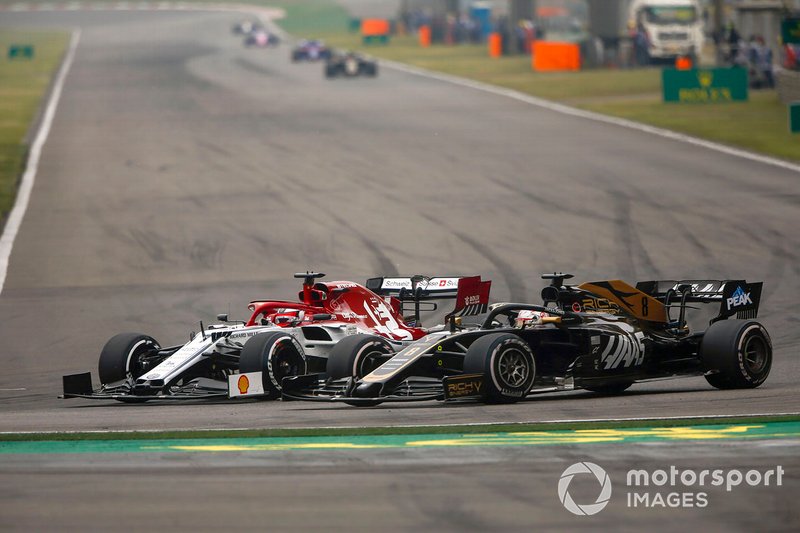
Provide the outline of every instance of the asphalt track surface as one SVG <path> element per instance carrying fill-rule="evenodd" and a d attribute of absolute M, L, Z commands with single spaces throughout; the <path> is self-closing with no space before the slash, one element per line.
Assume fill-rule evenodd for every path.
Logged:
<path fill-rule="evenodd" d="M 230 32 L 233 13 L 3 13 L 2 24 L 82 28 L 82 36 L 43 155 L 31 202 L 16 241 L 1 302 L 0 429 L 6 431 L 462 423 L 629 417 L 800 412 L 798 342 L 800 174 L 641 133 L 566 116 L 490 94 L 383 68 L 378 79 L 324 80 L 321 64 L 290 64 L 288 47 L 246 50 Z M 307 269 L 325 271 L 330 279 L 362 280 L 380 274 L 479 274 L 493 280 L 493 300 L 538 300 L 542 271 L 573 271 L 577 279 L 742 278 L 766 281 L 761 315 L 776 345 L 773 372 L 765 386 L 753 391 L 716 391 L 701 378 L 638 385 L 621 398 L 601 398 L 585 392 L 534 398 L 514 407 L 422 405 L 365 409 L 313 404 L 132 405 L 57 400 L 62 374 L 95 369 L 99 350 L 110 336 L 123 330 L 150 333 L 164 345 L 177 343 L 222 312 L 244 317 L 249 299 L 295 297 L 299 283 L 290 274 Z"/>
<path fill-rule="evenodd" d="M 567 116 L 498 96 L 382 67 L 378 79 L 324 80 L 321 65 L 290 63 L 288 47 L 248 50 L 229 32 L 236 15 L 208 13 L 93 13 L 1 13 L 0 26 L 81 28 L 82 36 L 42 158 L 31 201 L 15 245 L 0 302 L 0 431 L 151 429 L 397 425 L 800 412 L 797 299 L 800 294 L 800 176 L 796 172 L 615 126 Z M 618 398 L 602 398 L 584 392 L 537 397 L 513 406 L 417 404 L 366 409 L 302 403 L 227 402 L 160 405 L 58 400 L 62 374 L 95 369 L 100 347 L 114 332 L 148 332 L 164 344 L 178 343 L 221 311 L 244 317 L 248 300 L 261 297 L 293 298 L 299 286 L 290 274 L 308 269 L 326 272 L 331 280 L 398 274 L 479 274 L 493 280 L 493 301 L 538 300 L 542 271 L 572 271 L 578 280 L 712 278 L 765 280 L 761 318 L 772 334 L 775 350 L 773 372 L 764 386 L 752 391 L 715 391 L 702 378 L 639 384 Z M 245 479 L 238 489 L 214 488 L 212 493 L 233 506 L 251 524 L 271 494 L 282 517 L 292 509 L 288 501 L 320 485 L 352 488 L 365 504 L 352 507 L 352 493 L 330 491 L 322 507 L 340 512 L 334 522 L 343 528 L 380 497 L 418 498 L 402 515 L 424 510 L 418 522 L 392 522 L 393 529 L 444 526 L 442 511 L 453 508 L 462 519 L 446 527 L 485 529 L 501 511 L 517 518 L 507 528 L 528 528 L 553 510 L 552 502 L 525 516 L 518 507 L 471 510 L 469 502 L 511 499 L 541 467 L 557 477 L 569 460 L 597 453 L 585 449 L 569 448 L 528 456 L 529 463 L 493 458 L 480 467 L 456 466 L 453 476 L 428 478 L 429 463 L 398 472 L 373 468 L 372 486 L 345 470 L 359 459 L 344 457 L 330 477 L 304 477 L 286 493 L 278 471 L 233 469 Z M 61 518 L 59 497 L 95 494 L 122 509 L 125 493 L 113 491 L 123 473 L 134 487 L 126 494 L 146 498 L 162 527 L 169 493 L 196 513 L 197 525 L 210 525 L 226 507 L 197 509 L 191 495 L 203 493 L 225 466 L 198 472 L 199 461 L 174 455 L 139 470 L 134 462 L 101 471 L 88 470 L 75 495 L 68 470 L 6 465 L 2 472 L 17 496 L 49 490 L 42 506 Z M 754 500 L 748 507 L 736 499 L 717 511 L 735 513 L 723 523 L 745 525 L 739 513 L 751 513 L 772 529 L 797 522 L 796 511 L 772 512 Z M 798 455 L 765 447 L 751 463 L 778 463 Z M 745 447 L 727 449 L 723 463 L 738 467 L 752 457 Z M 695 460 L 697 447 L 673 447 L 667 456 Z M 11 527 L 37 521 L 21 507 Z M 484 487 L 472 493 L 462 487 L 472 481 Z M 87 527 L 76 513 L 73 528 Z M 620 467 L 629 452 L 617 450 Z"/>
<path fill-rule="evenodd" d="M 718 443 L 708 442 L 621 445 L 615 444 L 545 447 L 458 448 L 375 451 L 371 450 L 205 453 L 99 454 L 90 458 L 79 455 L 16 455 L 0 460 L 0 529 L 79 531 L 95 530 L 152 531 L 169 530 L 312 531 L 549 531 L 554 530 L 675 531 L 677 523 L 693 531 L 795 531 L 800 516 L 796 504 L 800 450 L 796 442 L 773 441 Z M 627 472 L 632 469 L 677 471 L 715 469 L 765 472 L 780 465 L 785 471 L 781 485 L 739 486 L 728 492 L 722 487 L 677 484 L 676 488 L 627 485 Z M 612 493 L 607 507 L 594 516 L 573 516 L 559 504 L 557 485 L 566 467 L 589 459 L 604 469 L 612 483 Z M 628 493 L 656 495 L 684 494 L 687 502 L 704 492 L 709 503 L 704 507 L 634 507 L 628 505 Z M 569 486 L 569 495 L 582 504 L 594 503 L 600 486 L 592 476 L 576 476 Z"/>

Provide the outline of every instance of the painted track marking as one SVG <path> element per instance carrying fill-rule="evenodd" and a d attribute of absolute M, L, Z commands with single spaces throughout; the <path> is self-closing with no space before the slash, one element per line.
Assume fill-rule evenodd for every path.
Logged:
<path fill-rule="evenodd" d="M 402 448 L 507 447 L 575 444 L 642 443 L 654 442 L 739 440 L 756 441 L 784 440 L 795 445 L 800 441 L 800 421 L 742 424 L 720 424 L 668 427 L 617 428 L 473 433 L 338 436 L 219 438 L 76 440 L 54 441 L 0 441 L 0 456 L 22 454 L 138 453 L 198 452 L 205 453 L 246 452 L 268 452 L 298 450 L 360 450 Z"/>
<path fill-rule="evenodd" d="M 388 60 L 381 59 L 380 63 L 393 69 L 407 73 L 430 78 L 509 98 L 562 114 L 627 128 L 708 149 L 734 156 L 800 173 L 800 165 L 779 159 L 754 153 L 658 127 L 588 111 L 528 95 L 514 90 L 451 75 L 436 72 Z"/>
<path fill-rule="evenodd" d="M 37 171 L 42 149 L 48 137 L 60 99 L 64 83 L 75 56 L 81 33 L 79 29 L 75 29 L 72 34 L 69 47 L 56 79 L 53 89 L 51 93 L 39 128 L 29 153 L 25 171 L 21 180 L 14 206 L 9 215 L 0 240 L 0 294 L 2 294 L 7 274 L 12 248 L 28 206 Z"/>

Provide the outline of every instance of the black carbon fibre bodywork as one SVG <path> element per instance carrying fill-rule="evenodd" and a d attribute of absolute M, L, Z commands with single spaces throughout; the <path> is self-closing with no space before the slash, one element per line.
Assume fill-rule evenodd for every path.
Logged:
<path fill-rule="evenodd" d="M 549 277 L 554 282 L 543 290 L 544 305 L 513 303 L 494 304 L 480 325 L 465 327 L 452 323 L 450 330 L 431 334 L 400 351 L 368 375 L 333 380 L 324 375 L 287 378 L 283 386 L 284 398 L 347 402 L 356 405 L 374 405 L 383 401 L 407 401 L 414 398 L 452 400 L 468 398 L 488 400 L 493 390 L 497 402 L 512 401 L 532 393 L 579 389 L 605 393 L 621 392 L 635 382 L 684 376 L 714 375 L 722 371 L 703 358 L 703 341 L 706 331 L 692 332 L 686 319 L 686 309 L 697 309 L 688 303 L 720 303 L 721 312 L 710 321 L 709 330 L 718 322 L 736 314 L 743 319 L 753 319 L 757 313 L 762 283 L 749 284 L 742 280 L 733 281 L 647 282 L 635 288 L 619 281 L 597 282 L 574 286 L 563 285 L 565 276 Z M 771 345 L 765 329 L 759 323 L 740 320 L 743 327 L 751 324 L 763 345 L 760 373 L 750 386 L 757 386 L 766 379 L 771 361 Z M 740 337 L 731 337 L 732 357 L 746 348 Z M 502 378 L 505 358 L 516 366 L 509 379 Z M 515 374 L 519 379 L 518 388 L 511 387 Z M 526 381 L 521 376 L 534 376 Z"/>

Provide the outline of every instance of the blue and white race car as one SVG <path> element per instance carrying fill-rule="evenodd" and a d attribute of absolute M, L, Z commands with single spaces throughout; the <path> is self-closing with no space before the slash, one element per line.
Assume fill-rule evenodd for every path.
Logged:
<path fill-rule="evenodd" d="M 315 61 L 327 59 L 331 56 L 331 51 L 322 40 L 300 40 L 292 51 L 291 58 L 292 62 L 307 61 Z"/>

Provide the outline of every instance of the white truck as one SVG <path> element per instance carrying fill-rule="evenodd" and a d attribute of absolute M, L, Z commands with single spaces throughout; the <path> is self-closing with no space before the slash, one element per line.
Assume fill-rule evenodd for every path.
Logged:
<path fill-rule="evenodd" d="M 643 28 L 647 41 L 647 57 L 651 60 L 669 60 L 681 55 L 696 57 L 701 53 L 704 40 L 704 25 L 700 0 L 590 0 L 590 32 L 602 42 L 606 50 L 616 50 L 624 62 L 626 56 L 633 60 L 634 38 L 638 27 Z"/>
<path fill-rule="evenodd" d="M 699 0 L 633 0 L 630 4 L 628 11 L 628 26 L 633 28 L 642 27 L 647 38 L 649 58 L 657 60 L 673 59 L 679 56 L 690 56 L 695 59 L 701 52 L 704 40 L 704 27 L 701 7 Z"/>

